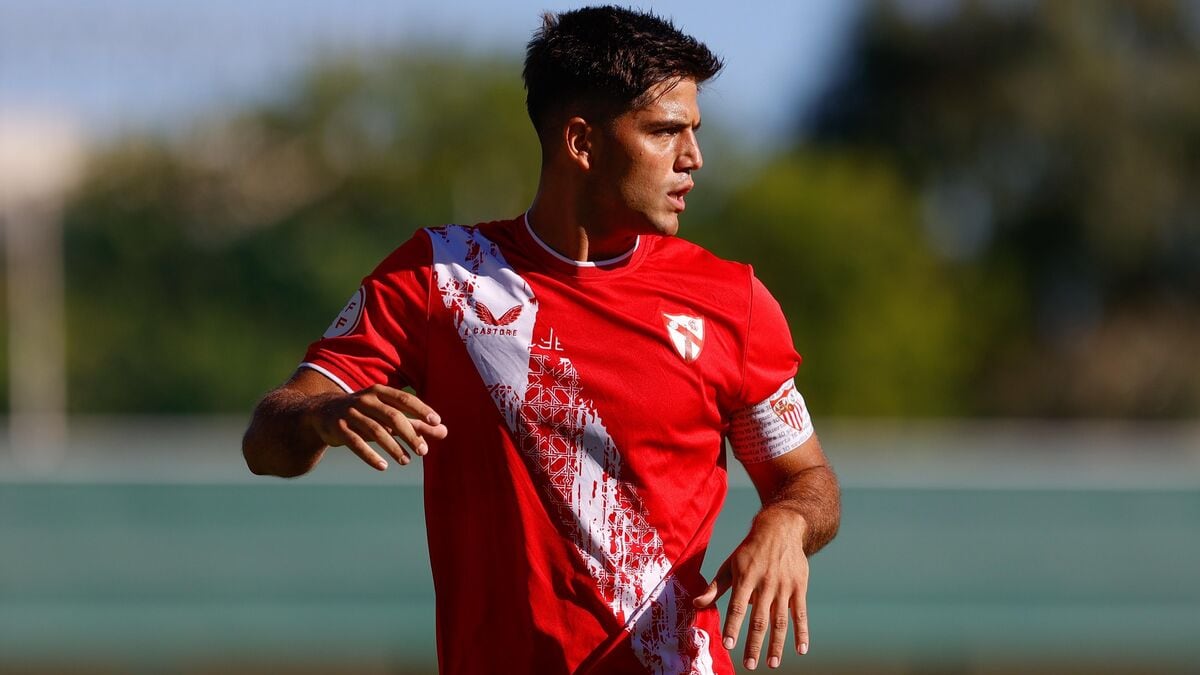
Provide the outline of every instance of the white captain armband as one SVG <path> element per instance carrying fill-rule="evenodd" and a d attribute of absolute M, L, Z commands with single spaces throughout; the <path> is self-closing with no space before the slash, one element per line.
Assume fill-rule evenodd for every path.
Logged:
<path fill-rule="evenodd" d="M 808 440 L 813 433 L 813 427 L 803 399 L 790 379 L 783 383 L 777 391 L 762 402 L 738 411 L 732 416 L 729 437 L 735 457 L 745 465 L 766 461 L 785 454 Z"/>

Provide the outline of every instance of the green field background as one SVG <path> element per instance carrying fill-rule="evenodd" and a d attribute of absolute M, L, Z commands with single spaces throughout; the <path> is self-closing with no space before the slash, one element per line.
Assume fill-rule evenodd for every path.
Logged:
<path fill-rule="evenodd" d="M 120 428 L 94 435 L 53 475 L 25 475 L 9 460 L 0 469 L 0 670 L 10 672 L 431 672 L 435 669 L 433 599 L 425 546 L 419 469 L 376 475 L 345 456 L 330 457 L 313 475 L 294 481 L 244 475 L 233 429 L 201 432 L 163 423 L 122 447 Z M 950 435 L 882 430 L 869 438 L 846 431 L 825 438 L 845 485 L 843 527 L 833 545 L 813 558 L 811 591 L 812 653 L 785 658 L 785 670 L 797 672 L 1200 672 L 1200 506 L 1193 430 L 1160 434 L 1134 466 L 1106 464 L 1094 438 L 1118 444 L 1147 434 L 1058 434 L 1054 464 L 1041 462 L 1036 446 L 1002 459 L 976 448 L 935 447 L 974 435 L 959 429 Z M 732 470 L 730 494 L 705 565 L 710 574 L 743 534 L 758 500 L 740 470 Z M 972 445 L 1047 443 L 1045 434 L 981 431 Z M 488 575 L 487 560 L 479 560 L 477 574 Z M 155 438 L 167 439 L 154 454 Z"/>

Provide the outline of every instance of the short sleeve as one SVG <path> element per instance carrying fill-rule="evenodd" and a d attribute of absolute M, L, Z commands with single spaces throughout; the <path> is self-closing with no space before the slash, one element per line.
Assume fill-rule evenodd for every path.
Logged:
<path fill-rule="evenodd" d="M 420 389 L 423 385 L 432 253 L 427 233 L 423 229 L 398 248 L 365 278 L 321 338 L 310 345 L 301 366 L 321 372 L 349 393 L 380 383 L 397 387 L 412 386 Z"/>
<path fill-rule="evenodd" d="M 743 378 L 738 407 L 731 415 L 729 437 L 735 456 L 745 464 L 762 462 L 784 454 L 800 445 L 812 435 L 813 429 L 803 398 L 795 388 L 794 380 L 801 358 L 794 348 L 790 331 L 781 308 L 759 280 L 752 276 L 743 369 Z"/>

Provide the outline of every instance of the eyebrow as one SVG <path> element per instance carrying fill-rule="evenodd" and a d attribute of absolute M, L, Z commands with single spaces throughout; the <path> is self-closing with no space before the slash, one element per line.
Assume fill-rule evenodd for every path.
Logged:
<path fill-rule="evenodd" d="M 671 115 L 660 118 L 653 118 L 646 123 L 646 127 L 659 128 L 681 128 L 690 127 L 697 131 L 701 128 L 702 120 L 699 120 L 693 125 L 688 124 L 686 120 L 681 117 Z"/>

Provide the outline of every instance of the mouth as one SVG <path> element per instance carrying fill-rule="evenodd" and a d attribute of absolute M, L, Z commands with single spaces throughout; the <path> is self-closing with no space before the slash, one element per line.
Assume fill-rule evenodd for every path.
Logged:
<path fill-rule="evenodd" d="M 675 209 L 680 213 L 686 209 L 685 196 L 694 188 L 694 183 L 689 182 L 678 189 L 668 192 L 668 197 Z"/>

